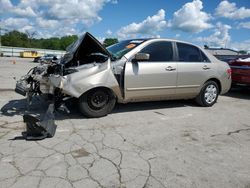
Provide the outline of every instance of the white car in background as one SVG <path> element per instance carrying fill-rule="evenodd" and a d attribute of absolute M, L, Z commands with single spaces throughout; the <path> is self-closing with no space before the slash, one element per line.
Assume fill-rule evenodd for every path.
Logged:
<path fill-rule="evenodd" d="M 45 55 L 40 57 L 38 61 L 38 62 L 42 64 L 47 63 L 51 63 L 52 61 L 56 61 L 60 59 L 60 56 L 59 56 L 55 54 L 45 54 Z"/>

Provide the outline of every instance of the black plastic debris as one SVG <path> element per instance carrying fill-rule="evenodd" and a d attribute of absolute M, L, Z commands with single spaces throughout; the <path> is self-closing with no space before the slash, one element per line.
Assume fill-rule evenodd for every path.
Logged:
<path fill-rule="evenodd" d="M 27 86 L 28 84 L 26 80 L 20 79 L 22 80 L 17 81 L 16 85 L 15 92 L 24 96 L 26 96 L 26 94 L 28 91 L 29 90 Z"/>
<path fill-rule="evenodd" d="M 29 114 L 23 116 L 23 120 L 26 124 L 26 132 L 21 133 L 26 140 L 40 140 L 45 138 L 49 138 L 54 137 L 57 126 L 55 123 L 54 110 L 54 104 L 50 104 L 44 117 L 41 121 L 37 118 L 31 115 L 27 115 Z"/>

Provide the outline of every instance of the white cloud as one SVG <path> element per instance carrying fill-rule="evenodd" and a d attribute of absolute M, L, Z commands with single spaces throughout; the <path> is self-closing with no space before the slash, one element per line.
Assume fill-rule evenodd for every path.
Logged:
<path fill-rule="evenodd" d="M 109 2 L 113 4 L 118 4 L 118 0 L 106 0 L 106 2 Z"/>
<path fill-rule="evenodd" d="M 106 31 L 106 35 L 109 36 L 111 36 L 113 34 L 111 30 L 110 29 Z"/>
<path fill-rule="evenodd" d="M 47 29 L 51 28 L 53 28 L 51 29 L 56 28 L 60 26 L 60 24 L 58 20 L 46 20 L 41 17 L 36 19 L 37 24 L 39 27 Z"/>
<path fill-rule="evenodd" d="M 11 10 L 11 12 L 19 16 L 26 17 L 35 17 L 36 15 L 36 14 L 33 9 L 29 6 L 28 7 L 22 8 L 16 7 Z"/>
<path fill-rule="evenodd" d="M 182 8 L 175 12 L 174 15 L 172 22 L 172 26 L 173 28 L 181 30 L 185 32 L 197 33 L 210 28 L 212 27 L 212 24 L 208 23 L 208 22 L 211 18 L 211 16 L 202 10 L 203 8 L 202 1 L 198 0 L 194 0 L 193 2 L 190 2 L 183 5 Z"/>
<path fill-rule="evenodd" d="M 34 27 L 30 25 L 26 25 L 24 26 L 18 30 L 24 33 L 29 32 L 34 32 Z"/>
<path fill-rule="evenodd" d="M 78 29 L 82 31 L 96 23 L 101 21 L 102 19 L 99 15 L 99 13 L 107 3 L 115 4 L 119 1 L 115 0 L 55 0 L 52 2 L 49 0 L 20 0 L 17 5 L 12 4 L 10 0 L 0 0 L 0 12 L 3 16 L 4 19 L 1 18 L 4 27 L 8 25 L 8 29 L 17 29 L 22 32 L 23 28 L 22 27 L 28 28 L 27 26 L 32 26 L 37 29 L 38 36 L 44 36 L 48 36 L 53 33 L 59 34 L 55 36 L 61 36 L 69 34 L 79 34 Z M 29 24 L 22 25 L 21 27 L 17 27 L 17 23 L 11 27 L 11 25 L 6 21 L 10 18 L 12 18 L 12 23 L 17 17 L 23 19 L 29 18 Z M 60 33 L 58 31 L 60 26 Z"/>
<path fill-rule="evenodd" d="M 177 33 L 175 36 L 175 38 L 180 38 L 181 35 Z"/>
<path fill-rule="evenodd" d="M 215 27 L 214 32 L 213 34 L 207 37 L 199 37 L 198 40 L 200 42 L 202 42 L 208 45 L 209 46 L 223 47 L 227 47 L 231 40 L 231 38 L 229 34 L 229 30 L 231 29 L 231 26 L 218 22 Z"/>
<path fill-rule="evenodd" d="M 103 7 L 105 3 L 105 0 L 62 0 L 52 3 L 52 4 L 49 8 L 47 16 L 52 18 L 61 20 L 64 19 L 79 19 L 84 21 L 89 24 L 91 20 L 93 24 L 94 21 L 98 21 L 101 19 L 98 15 L 98 13 Z"/>
<path fill-rule="evenodd" d="M 67 35 L 73 35 L 79 32 L 76 29 L 69 26 L 64 26 L 66 27 L 59 27 L 56 29 L 49 29 L 43 28 L 45 29 L 40 29 L 40 30 L 36 32 L 36 36 L 34 37 L 40 38 L 44 38 L 57 37 L 61 37 Z"/>
<path fill-rule="evenodd" d="M 231 45 L 230 46 L 235 49 L 240 50 L 245 50 L 249 52 L 250 52 L 250 40 L 244 40 L 246 41 L 236 42 L 231 43 Z"/>
<path fill-rule="evenodd" d="M 12 8 L 12 4 L 10 0 L 1 0 L 0 3 L 0 8 L 1 6 L 0 13 Z"/>
<path fill-rule="evenodd" d="M 24 1 L 26 0 L 23 0 L 16 6 L 13 5 L 10 0 L 1 0 L 0 3 L 0 8 L 1 6 L 0 12 L 3 13 L 9 12 L 10 13 L 14 14 L 15 16 L 26 17 L 32 17 L 36 16 L 36 14 L 32 8 L 32 7 L 28 5 L 29 6 L 24 6 L 22 5 L 22 1 L 26 2 Z"/>
<path fill-rule="evenodd" d="M 250 29 L 250 22 L 242 22 L 239 24 L 239 28 L 243 28 Z"/>
<path fill-rule="evenodd" d="M 34 31 L 34 26 L 31 24 L 30 23 L 29 19 L 25 18 L 10 18 L 0 21 L 0 25 L 4 26 L 4 29 L 11 30 L 17 30 L 21 32 L 25 32 L 24 33 L 27 31 Z"/>
<path fill-rule="evenodd" d="M 250 17 L 250 9 L 243 7 L 237 8 L 236 3 L 230 3 L 229 1 L 225 0 L 223 0 L 218 6 L 216 9 L 216 15 L 220 17 L 223 17 L 233 19 L 242 19 Z"/>
<path fill-rule="evenodd" d="M 134 38 L 138 36 L 138 35 L 143 36 L 148 36 L 153 37 L 158 36 L 157 33 L 167 27 L 167 22 L 165 19 L 165 12 L 162 8 L 161 10 L 159 10 L 157 14 L 152 16 L 148 16 L 146 19 L 139 23 L 135 23 L 135 22 L 121 28 L 117 33 L 118 37 L 123 39 L 124 38 Z"/>
<path fill-rule="evenodd" d="M 102 45 L 104 43 L 105 37 L 97 37 L 97 39 Z"/>
<path fill-rule="evenodd" d="M 12 17 L 1 21 L 0 24 L 6 28 L 9 29 L 15 29 L 17 30 L 27 25 L 29 25 L 29 20 L 26 18 L 12 18 Z"/>

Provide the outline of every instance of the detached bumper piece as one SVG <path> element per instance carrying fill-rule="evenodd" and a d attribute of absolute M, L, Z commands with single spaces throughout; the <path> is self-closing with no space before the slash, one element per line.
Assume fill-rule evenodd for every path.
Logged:
<path fill-rule="evenodd" d="M 28 83 L 24 80 L 19 80 L 21 81 L 17 81 L 16 85 L 15 92 L 24 96 L 26 96 L 27 91 L 28 93 L 29 88 L 27 87 Z"/>
<path fill-rule="evenodd" d="M 55 120 L 54 113 L 54 104 L 50 104 L 44 117 L 41 121 L 37 118 L 33 116 L 29 115 L 25 115 L 23 116 L 23 120 L 26 124 L 26 132 L 24 132 L 22 133 L 24 138 L 27 140 L 41 140 L 45 138 L 49 138 L 54 137 L 57 126 L 54 121 Z"/>

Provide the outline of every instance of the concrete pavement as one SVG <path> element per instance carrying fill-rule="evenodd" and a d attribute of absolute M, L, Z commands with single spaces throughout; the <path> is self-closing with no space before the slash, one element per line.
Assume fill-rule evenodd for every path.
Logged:
<path fill-rule="evenodd" d="M 95 119 L 86 119 L 78 112 L 78 108 L 74 103 L 70 106 L 71 114 L 56 112 L 56 123 L 58 127 L 54 137 L 40 141 L 26 141 L 18 137 L 26 126 L 22 121 L 22 115 L 27 112 L 25 98 L 10 90 L 15 87 L 11 77 L 25 74 L 28 69 L 35 65 L 24 60 L 16 59 L 17 64 L 13 65 L 10 58 L 0 60 L 1 81 L 0 88 L 0 104 L 1 108 L 0 121 L 0 188 L 11 187 L 42 187 L 84 187 L 88 188 L 95 187 L 125 187 L 129 188 L 148 187 L 218 187 L 223 188 L 234 187 L 250 188 L 250 118 L 249 114 L 250 104 L 250 90 L 236 89 L 224 96 L 220 96 L 218 102 L 211 108 L 198 107 L 193 101 L 171 101 L 140 103 L 117 105 L 114 111 L 106 117 Z M 39 114 L 46 110 L 47 104 L 41 98 L 35 98 L 29 112 Z"/>

